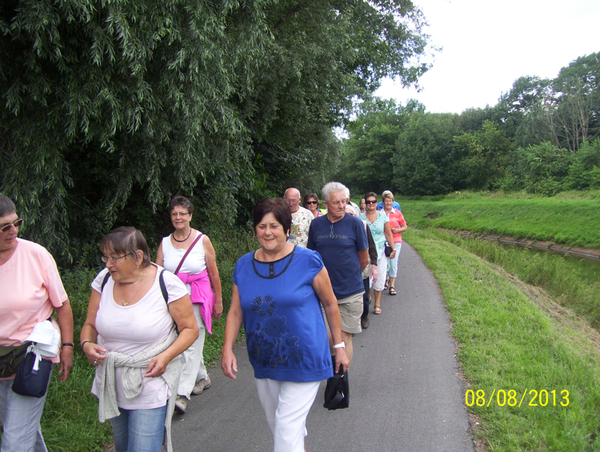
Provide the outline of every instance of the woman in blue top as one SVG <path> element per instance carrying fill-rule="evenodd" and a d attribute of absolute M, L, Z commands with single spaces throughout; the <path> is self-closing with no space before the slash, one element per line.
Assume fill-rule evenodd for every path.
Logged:
<path fill-rule="evenodd" d="M 274 438 L 274 452 L 303 452 L 306 433 L 306 419 L 317 393 L 320 381 L 332 376 L 332 360 L 321 305 L 324 309 L 334 341 L 336 372 L 341 364 L 346 370 L 349 363 L 342 340 L 340 313 L 328 274 L 318 253 L 287 242 L 292 220 L 289 208 L 283 199 L 269 199 L 261 200 L 254 208 L 253 221 L 256 235 L 261 248 L 239 259 L 234 270 L 234 282 L 231 305 L 227 317 L 222 354 L 222 370 L 226 376 L 236 379 L 237 362 L 232 350 L 243 322 L 249 358 L 254 370 L 258 394 Z"/>

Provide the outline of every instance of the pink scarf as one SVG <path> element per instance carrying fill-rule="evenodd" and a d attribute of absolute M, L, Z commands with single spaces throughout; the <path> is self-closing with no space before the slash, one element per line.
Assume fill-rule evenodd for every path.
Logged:
<path fill-rule="evenodd" d="M 216 297 L 211 287 L 210 280 L 206 269 L 198 274 L 189 274 L 180 272 L 177 275 L 184 284 L 190 284 L 191 288 L 191 295 L 190 295 L 192 303 L 200 304 L 200 314 L 204 322 L 206 329 L 209 334 L 212 334 L 212 315 L 214 306 L 216 301 Z"/>

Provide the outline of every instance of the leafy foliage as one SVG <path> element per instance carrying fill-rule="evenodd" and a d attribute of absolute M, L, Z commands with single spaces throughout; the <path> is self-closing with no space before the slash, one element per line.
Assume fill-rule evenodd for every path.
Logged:
<path fill-rule="evenodd" d="M 337 148 L 331 129 L 350 113 L 353 99 L 369 96 L 384 75 L 394 76 L 411 85 L 428 68 L 415 60 L 425 49 L 427 37 L 422 33 L 423 17 L 413 3 L 396 0 L 350 1 L 222 0 L 133 0 L 125 2 L 78 0 L 7 0 L 0 5 L 0 185 L 2 192 L 15 200 L 27 225 L 24 235 L 49 247 L 63 262 L 89 252 L 90 245 L 115 225 L 134 224 L 155 237 L 165 223 L 159 213 L 173 194 L 184 194 L 195 199 L 202 222 L 222 219 L 244 222 L 244 214 L 257 198 L 277 194 L 288 184 L 307 186 L 324 182 L 337 161 Z"/>

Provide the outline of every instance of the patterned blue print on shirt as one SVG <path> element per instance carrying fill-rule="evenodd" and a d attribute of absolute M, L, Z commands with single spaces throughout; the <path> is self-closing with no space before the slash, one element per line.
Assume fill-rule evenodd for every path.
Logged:
<path fill-rule="evenodd" d="M 263 366 L 274 368 L 278 366 L 287 366 L 289 362 L 296 364 L 302 362 L 304 355 L 302 350 L 298 345 L 300 338 L 297 336 L 290 336 L 286 316 L 275 316 L 276 308 L 276 303 L 271 296 L 265 296 L 264 300 L 260 297 L 256 297 L 252 304 L 252 310 L 267 319 L 262 322 L 257 322 L 254 332 L 247 333 L 247 341 L 248 351 L 251 359 Z"/>

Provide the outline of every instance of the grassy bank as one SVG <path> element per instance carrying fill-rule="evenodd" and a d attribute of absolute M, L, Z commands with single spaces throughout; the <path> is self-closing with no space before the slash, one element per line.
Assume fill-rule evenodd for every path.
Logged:
<path fill-rule="evenodd" d="M 454 325 L 453 334 L 458 343 L 458 356 L 470 389 L 469 410 L 478 417 L 480 423 L 474 434 L 486 442 L 491 450 L 505 451 L 522 450 L 590 451 L 600 449 L 599 429 L 600 413 L 597 409 L 600 399 L 600 336 L 584 322 L 559 306 L 543 292 L 524 284 L 460 246 L 446 240 L 434 231 L 420 231 L 412 229 L 406 238 L 417 250 L 436 277 Z"/>
<path fill-rule="evenodd" d="M 580 193 L 565 193 L 549 198 L 535 197 L 531 195 L 507 195 L 495 193 L 455 193 L 444 197 L 416 200 L 400 200 L 403 212 L 408 224 L 422 228 L 430 227 L 461 230 L 551 242 L 569 246 L 596 249 L 600 249 L 600 191 Z"/>

